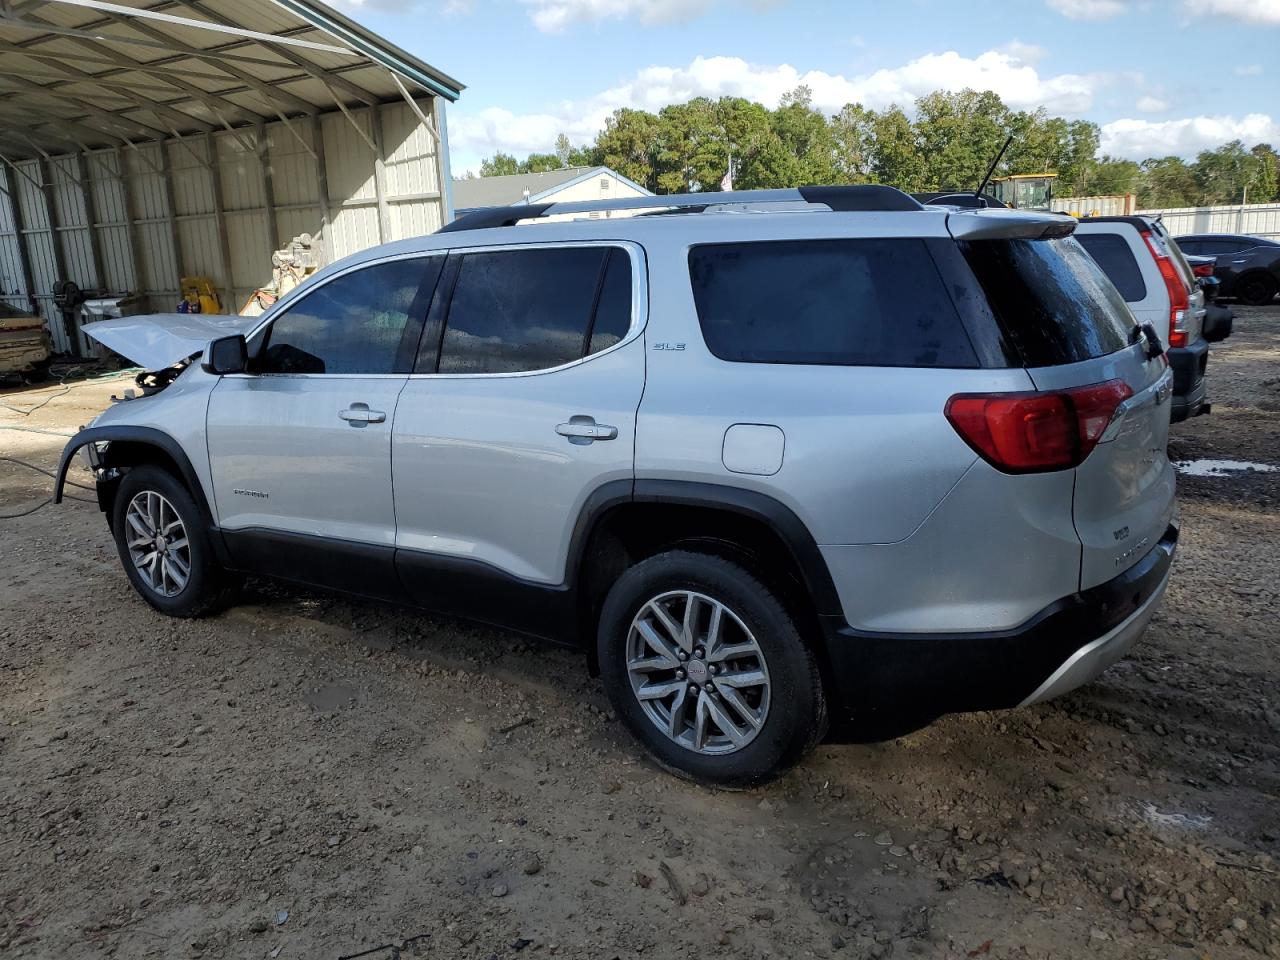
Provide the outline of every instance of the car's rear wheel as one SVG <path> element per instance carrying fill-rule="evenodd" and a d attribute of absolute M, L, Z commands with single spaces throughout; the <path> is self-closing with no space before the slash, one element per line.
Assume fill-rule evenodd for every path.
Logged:
<path fill-rule="evenodd" d="M 215 612 L 228 605 L 239 582 L 218 565 L 203 517 L 186 487 L 165 469 L 154 465 L 144 465 L 131 469 L 122 480 L 113 505 L 113 532 L 121 562 L 129 579 L 139 595 L 157 611 L 176 617 L 201 617 Z"/>
<path fill-rule="evenodd" d="M 620 717 L 660 764 L 682 776 L 716 786 L 747 786 L 776 777 L 797 762 L 825 733 L 827 721 L 826 704 L 817 663 L 787 610 L 765 586 L 740 566 L 717 557 L 672 550 L 648 559 L 627 570 L 610 590 L 602 612 L 598 638 L 599 663 L 606 689 Z"/>
<path fill-rule="evenodd" d="M 1236 293 L 1239 299 L 1246 304 L 1254 306 L 1264 306 L 1271 303 L 1280 289 L 1280 285 L 1271 277 L 1259 274 L 1242 278 L 1236 285 Z"/>

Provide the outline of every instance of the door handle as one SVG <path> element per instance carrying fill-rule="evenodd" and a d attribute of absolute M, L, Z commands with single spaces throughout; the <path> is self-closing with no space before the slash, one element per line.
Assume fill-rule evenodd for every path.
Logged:
<path fill-rule="evenodd" d="M 598 440 L 612 440 L 618 436 L 618 429 L 614 426 L 596 423 L 592 417 L 579 415 L 570 418 L 568 422 L 556 425 L 556 433 L 567 438 L 571 443 L 580 444 L 588 444 Z"/>
<path fill-rule="evenodd" d="M 386 415 L 384 411 L 371 410 L 366 403 L 353 403 L 349 408 L 339 412 L 338 416 L 353 426 L 363 426 L 370 423 L 380 423 L 385 421 Z"/>

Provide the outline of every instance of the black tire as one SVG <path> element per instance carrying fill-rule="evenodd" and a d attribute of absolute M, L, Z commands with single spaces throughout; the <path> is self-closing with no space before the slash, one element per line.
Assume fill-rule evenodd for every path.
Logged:
<path fill-rule="evenodd" d="M 1265 306 L 1271 304 L 1280 288 L 1280 284 L 1270 276 L 1263 274 L 1254 274 L 1243 278 L 1237 282 L 1235 290 L 1237 296 L 1243 303 L 1253 306 Z"/>
<path fill-rule="evenodd" d="M 598 633 L 598 656 L 603 683 L 619 717 L 662 767 L 674 774 L 707 785 L 740 788 L 772 780 L 797 763 L 824 735 L 828 725 L 826 698 L 816 657 L 800 636 L 795 621 L 775 595 L 742 567 L 721 558 L 676 549 L 650 558 L 628 569 L 613 585 L 603 606 Z M 691 590 L 725 604 L 754 636 L 769 675 L 769 706 L 755 738 L 733 752 L 710 756 L 673 741 L 646 714 L 632 687 L 627 665 L 627 643 L 634 618 L 647 602 L 668 591 Z"/>
<path fill-rule="evenodd" d="M 121 481 L 112 509 L 112 530 L 124 571 L 138 594 L 153 608 L 166 615 L 183 618 L 198 618 L 219 612 L 233 601 L 241 580 L 224 570 L 218 563 L 203 516 L 185 485 L 165 469 L 155 465 L 141 465 L 130 470 Z M 126 517 L 129 505 L 137 495 L 148 491 L 158 493 L 167 500 L 182 522 L 188 543 L 189 573 L 184 586 L 174 596 L 165 596 L 155 590 L 133 563 L 128 542 L 129 524 Z"/>

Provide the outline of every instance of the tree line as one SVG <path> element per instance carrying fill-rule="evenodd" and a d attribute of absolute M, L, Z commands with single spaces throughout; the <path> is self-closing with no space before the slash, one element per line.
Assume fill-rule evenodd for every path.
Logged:
<path fill-rule="evenodd" d="M 561 133 L 553 153 L 532 153 L 522 160 L 501 151 L 481 163 L 480 176 L 541 172 L 572 166 L 607 166 L 658 194 L 717 190 L 732 158 L 734 189 L 776 188 L 804 184 L 886 183 L 910 192 L 975 188 L 1008 135 L 1014 138 L 995 174 L 1057 172 L 1057 196 L 1083 196 L 1135 193 L 1141 209 L 1239 203 L 1246 194 L 1250 203 L 1280 200 L 1280 155 L 1267 143 L 1247 148 L 1239 139 L 1200 153 L 1192 163 L 1175 156 L 1153 157 L 1139 162 L 1098 154 L 1101 133 L 1096 123 L 1051 116 L 1044 110 L 1013 111 L 992 91 L 935 92 L 916 100 L 912 117 L 897 105 L 878 112 L 853 103 L 831 116 L 813 107 L 811 91 L 802 85 L 784 96 L 776 110 L 740 97 L 698 98 L 651 112 L 626 108 L 616 110 L 590 145 L 575 146 Z"/>

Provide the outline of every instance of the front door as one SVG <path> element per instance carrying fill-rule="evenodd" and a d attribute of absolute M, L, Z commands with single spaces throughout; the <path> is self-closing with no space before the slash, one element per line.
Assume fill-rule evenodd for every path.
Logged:
<path fill-rule="evenodd" d="M 398 597 L 394 574 L 395 515 L 391 484 L 391 432 L 399 395 L 405 386 L 442 257 L 387 260 L 359 267 L 322 282 L 276 316 L 251 344 L 251 373 L 224 377 L 211 393 L 206 432 L 218 520 L 236 563 L 245 569 L 364 594 Z"/>

